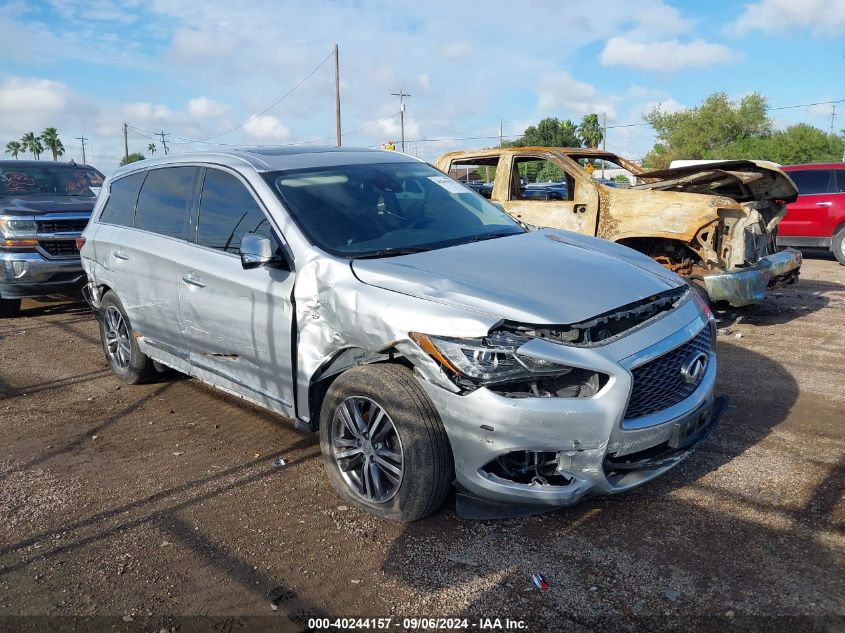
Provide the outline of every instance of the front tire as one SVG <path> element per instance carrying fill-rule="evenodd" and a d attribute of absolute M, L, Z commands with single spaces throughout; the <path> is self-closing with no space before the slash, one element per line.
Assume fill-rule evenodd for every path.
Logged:
<path fill-rule="evenodd" d="M 335 490 L 343 499 L 381 517 L 406 523 L 420 519 L 436 511 L 443 503 L 453 478 L 454 462 L 447 435 L 436 409 L 410 370 L 403 366 L 383 363 L 353 368 L 337 378 L 330 388 L 321 408 L 320 423 L 321 450 L 328 477 Z"/>
<path fill-rule="evenodd" d="M 0 318 L 13 318 L 18 316 L 20 312 L 21 300 L 19 299 L 0 299 Z"/>
<path fill-rule="evenodd" d="M 832 243 L 832 250 L 836 258 L 841 265 L 845 265 L 845 228 L 842 228 L 834 237 Z"/>
<path fill-rule="evenodd" d="M 139 384 L 150 381 L 156 373 L 152 360 L 141 351 L 132 332 L 131 325 L 123 307 L 115 293 L 108 290 L 101 299 L 99 319 L 101 339 L 106 359 L 113 373 L 122 380 L 130 384 Z"/>

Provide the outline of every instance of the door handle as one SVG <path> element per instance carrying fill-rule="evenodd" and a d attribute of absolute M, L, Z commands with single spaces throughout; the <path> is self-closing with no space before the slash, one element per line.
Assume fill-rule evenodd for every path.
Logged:
<path fill-rule="evenodd" d="M 822 201 L 824 202 L 819 202 L 815 203 L 815 206 L 824 207 L 828 207 L 832 206 L 832 202 L 828 201 Z"/>
<path fill-rule="evenodd" d="M 578 204 L 573 206 L 573 212 L 577 214 L 580 213 L 586 213 L 586 205 L 580 204 Z"/>
<path fill-rule="evenodd" d="M 129 257 L 125 252 L 121 251 L 114 251 L 113 254 L 114 257 L 121 260 L 127 260 L 130 258 Z"/>
<path fill-rule="evenodd" d="M 191 273 L 189 273 L 182 276 L 182 281 L 187 284 L 197 287 L 202 288 L 206 286 L 198 277 Z"/>

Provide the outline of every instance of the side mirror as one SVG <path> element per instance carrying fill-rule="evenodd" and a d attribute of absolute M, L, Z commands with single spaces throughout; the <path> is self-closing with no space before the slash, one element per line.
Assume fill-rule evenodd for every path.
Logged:
<path fill-rule="evenodd" d="M 265 236 L 250 233 L 243 235 L 240 245 L 240 256 L 243 269 L 252 269 L 269 265 L 273 263 L 278 262 L 280 258 L 275 254 L 271 240 Z"/>

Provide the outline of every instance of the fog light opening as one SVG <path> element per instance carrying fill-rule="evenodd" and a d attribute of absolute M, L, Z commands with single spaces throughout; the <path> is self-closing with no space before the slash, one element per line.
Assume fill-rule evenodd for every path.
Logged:
<path fill-rule="evenodd" d="M 482 469 L 484 473 L 516 483 L 543 486 L 569 486 L 573 480 L 557 471 L 559 456 L 558 452 L 522 450 L 509 453 L 500 456 L 485 465 Z"/>

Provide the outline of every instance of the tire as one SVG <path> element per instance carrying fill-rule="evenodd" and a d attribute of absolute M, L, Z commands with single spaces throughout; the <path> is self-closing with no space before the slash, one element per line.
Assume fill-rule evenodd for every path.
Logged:
<path fill-rule="evenodd" d="M 21 299 L 0 299 L 0 318 L 13 318 L 19 316 L 21 303 Z"/>
<path fill-rule="evenodd" d="M 328 477 L 336 492 L 345 500 L 379 517 L 402 522 L 410 522 L 426 517 L 441 507 L 449 490 L 454 474 L 454 462 L 447 435 L 436 409 L 410 370 L 400 365 L 383 363 L 357 367 L 349 370 L 336 379 L 328 391 L 321 408 L 320 433 L 321 450 Z M 352 421 L 352 412 L 356 407 L 365 430 L 371 422 L 377 427 L 371 437 L 359 426 L 357 435 L 344 420 Z M 368 466 L 376 472 L 367 482 L 361 478 Z M 381 466 L 385 463 L 395 468 L 399 464 L 402 473 L 397 477 L 395 471 Z M 337 457 L 337 453 L 357 451 L 353 457 Z M 379 408 L 387 415 L 379 423 Z M 399 452 L 401 460 L 386 456 Z M 374 477 L 380 478 L 381 485 L 376 485 Z M 370 496 L 365 496 L 368 482 Z"/>
<path fill-rule="evenodd" d="M 845 265 L 845 228 L 843 228 L 834 236 L 831 248 L 836 258 L 841 265 Z"/>
<path fill-rule="evenodd" d="M 132 332 L 131 325 L 124 309 L 115 293 L 108 290 L 101 299 L 99 318 L 101 341 L 106 359 L 113 373 L 124 382 L 131 384 L 139 384 L 150 381 L 156 374 L 152 360 L 141 351 Z M 118 314 L 125 327 L 120 327 L 118 319 Z M 121 335 L 115 336 L 114 331 L 119 331 Z"/>

